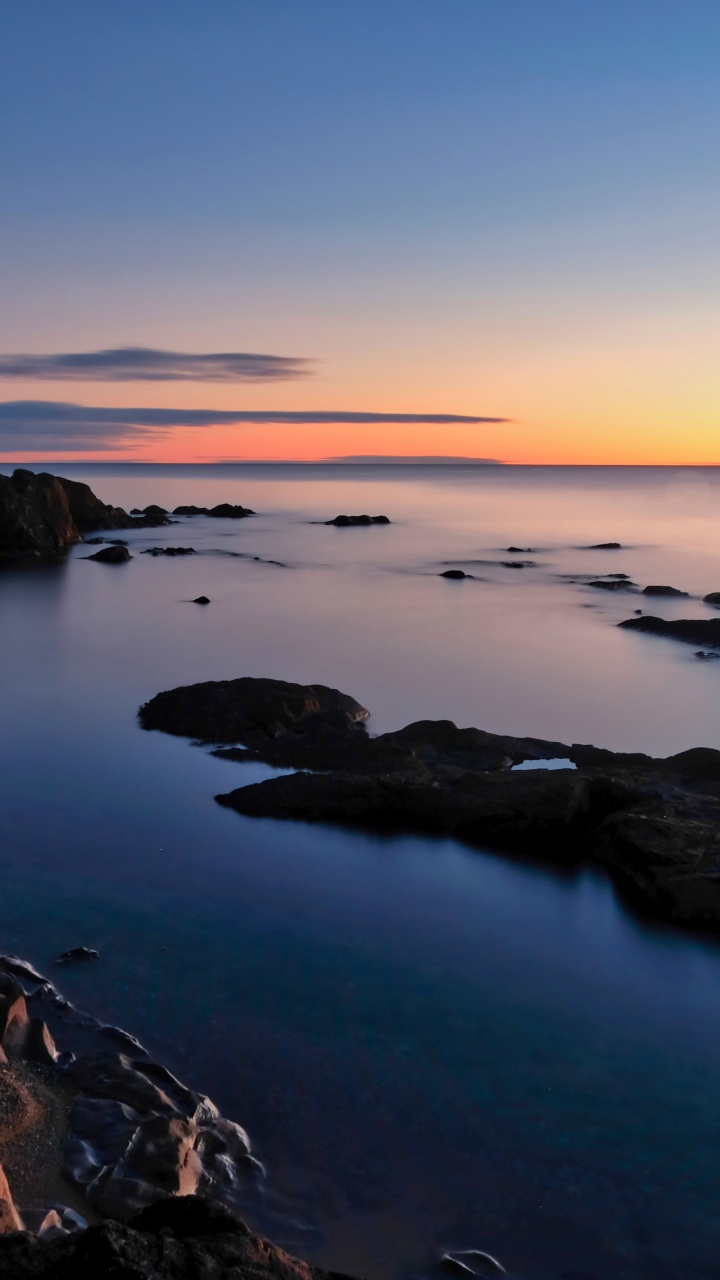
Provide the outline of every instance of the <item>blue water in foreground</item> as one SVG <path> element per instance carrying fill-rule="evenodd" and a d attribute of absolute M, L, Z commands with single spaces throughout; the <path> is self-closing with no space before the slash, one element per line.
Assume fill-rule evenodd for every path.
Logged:
<path fill-rule="evenodd" d="M 525 1280 L 704 1280 L 717 1276 L 720 1251 L 720 950 L 715 943 L 642 923 L 628 914 L 605 879 L 588 871 L 564 874 L 442 841 L 365 834 L 243 818 L 214 804 L 213 795 L 271 772 L 214 759 L 202 748 L 136 727 L 136 707 L 160 689 L 207 678 L 266 675 L 338 685 L 370 707 L 376 732 L 429 715 L 501 731 L 661 753 L 720 742 L 716 668 L 696 661 L 692 649 L 616 630 L 642 599 L 591 591 L 572 575 L 626 571 L 637 583 L 666 582 L 699 596 L 720 588 L 720 478 L 713 472 L 532 469 L 61 467 L 53 470 L 87 479 L 102 498 L 124 504 L 241 501 L 261 514 L 240 524 L 206 520 L 132 534 L 134 560 L 117 568 L 88 563 L 80 546 L 62 564 L 0 571 L 0 864 L 3 908 L 0 949 L 18 951 L 46 970 L 54 954 L 77 943 L 99 947 L 100 962 L 60 974 L 65 993 L 92 1012 L 123 1025 L 248 1129 L 268 1173 L 268 1212 L 255 1211 L 257 1224 L 312 1261 L 374 1279 L 430 1274 L 444 1248 L 483 1248 Z M 338 530 L 309 523 L 343 511 L 386 512 L 396 523 L 387 528 Z M 657 600 L 646 609 L 667 616 L 712 616 L 701 600 Z M 181 560 L 141 556 L 143 546 L 194 545 L 201 554 Z M 537 547 L 524 571 L 503 568 L 509 545 Z M 460 584 L 437 578 L 445 560 L 477 576 Z M 582 545 L 611 539 L 628 545 L 622 552 L 579 551 Z M 186 602 L 202 591 L 213 600 L 205 610 Z M 287 569 L 241 556 L 283 560 Z"/>

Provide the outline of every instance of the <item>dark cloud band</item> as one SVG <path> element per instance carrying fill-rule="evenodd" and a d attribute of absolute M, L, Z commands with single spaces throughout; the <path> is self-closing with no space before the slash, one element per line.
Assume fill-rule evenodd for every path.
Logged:
<path fill-rule="evenodd" d="M 0 355 L 0 379 L 15 379 L 61 381 L 158 381 L 255 382 L 295 380 L 308 376 L 312 371 L 312 362 L 305 359 L 252 353 L 230 352 L 202 354 L 183 353 L 143 347 L 122 347 L 88 352 L 35 355 L 30 354 Z"/>
<path fill-rule="evenodd" d="M 506 422 L 504 418 L 437 414 L 366 413 L 320 410 L 316 411 L 254 410 L 230 411 L 206 409 L 132 408 L 115 408 L 84 406 L 66 402 L 38 401 L 0 401 L 0 448 L 12 452 L 50 448 L 60 451 L 97 450 L 120 448 L 133 441 L 158 439 L 165 430 L 184 427 L 197 428 L 228 425 L 299 425 L 328 424 L 368 425 L 389 424 L 471 425 Z"/>

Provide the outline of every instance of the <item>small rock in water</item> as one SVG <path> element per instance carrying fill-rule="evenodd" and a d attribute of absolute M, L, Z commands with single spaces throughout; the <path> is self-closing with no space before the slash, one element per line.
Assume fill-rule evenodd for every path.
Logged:
<path fill-rule="evenodd" d="M 704 602 L 712 605 L 720 607 L 720 592 L 712 592 L 702 598 Z"/>
<path fill-rule="evenodd" d="M 196 603 L 202 605 L 206 605 L 211 602 L 209 598 L 205 595 L 201 595 L 190 602 Z"/>
<path fill-rule="evenodd" d="M 97 552 L 86 558 L 86 559 L 103 563 L 112 564 L 117 564 L 125 562 L 132 558 L 126 545 L 109 545 L 102 548 Z"/>
<path fill-rule="evenodd" d="M 643 594 L 655 596 L 666 596 L 687 597 L 689 593 L 683 591 L 666 585 L 648 585 L 643 590 Z"/>
<path fill-rule="evenodd" d="M 500 562 L 503 567 L 514 569 L 522 569 L 533 566 L 533 562 L 525 561 L 510 561 L 506 562 Z"/>
<path fill-rule="evenodd" d="M 695 653 L 696 658 L 707 661 L 708 660 L 715 660 L 720 658 L 720 653 L 700 650 Z"/>
<path fill-rule="evenodd" d="M 605 542 L 607 543 L 593 544 L 583 549 L 615 550 L 622 549 L 622 545 L 618 542 Z"/>
<path fill-rule="evenodd" d="M 377 524 L 390 524 L 389 518 L 385 515 L 371 516 L 366 514 L 356 515 L 349 515 L 341 514 L 330 520 L 323 522 L 327 525 L 331 525 L 337 527 L 346 527 L 367 526 Z"/>
<path fill-rule="evenodd" d="M 592 588 L 601 589 L 609 591 L 628 590 L 635 590 L 635 584 L 626 578 L 619 579 L 613 578 L 602 579 L 589 581 L 587 585 Z"/>
<path fill-rule="evenodd" d="M 68 962 L 82 961 L 99 958 L 99 953 L 97 950 L 83 946 L 77 946 L 64 952 L 57 958 L 56 963 L 60 964 Z"/>
<path fill-rule="evenodd" d="M 450 569 L 443 572 L 439 575 L 444 578 L 454 580 L 459 580 L 471 577 L 472 576 L 459 569 Z"/>
<path fill-rule="evenodd" d="M 180 556 L 196 554 L 195 549 L 191 547 L 154 547 L 145 549 L 141 554 L 148 554 L 154 557 L 159 556 Z"/>
<path fill-rule="evenodd" d="M 514 546 L 506 547 L 506 552 L 511 554 L 532 553 L 533 548 L 523 548 Z"/>

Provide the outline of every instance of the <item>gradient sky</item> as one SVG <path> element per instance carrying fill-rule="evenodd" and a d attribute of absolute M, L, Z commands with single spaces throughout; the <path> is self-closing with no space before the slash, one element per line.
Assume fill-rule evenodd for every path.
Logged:
<path fill-rule="evenodd" d="M 241 382 L 0 380 L 0 401 L 41 400 L 107 408 L 465 417 L 510 419 L 494 423 L 299 421 L 166 426 L 101 456 L 186 461 L 236 457 L 307 458 L 348 454 L 457 454 L 529 462 L 720 463 L 720 5 L 717 0 L 228 0 L 5 1 L 0 49 L 0 289 L 0 355 L 82 352 L 133 344 L 186 353 L 245 352 L 315 360 L 314 373 L 296 380 Z M 0 438 L 6 460 L 56 455 L 23 447 L 22 426 Z M 94 456 L 85 440 L 76 454 Z M 61 456 L 73 456 L 69 434 Z"/>

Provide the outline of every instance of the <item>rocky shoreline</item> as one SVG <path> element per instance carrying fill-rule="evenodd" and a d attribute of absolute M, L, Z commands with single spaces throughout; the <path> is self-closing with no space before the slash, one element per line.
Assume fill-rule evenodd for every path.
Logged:
<path fill-rule="evenodd" d="M 379 830 L 452 836 L 470 844 L 560 864 L 587 863 L 604 867 L 625 897 L 647 916 L 688 927 L 717 931 L 720 926 L 720 751 L 702 747 L 660 760 L 643 754 L 616 753 L 591 746 L 492 734 L 476 728 L 457 728 L 451 721 L 421 721 L 373 738 L 364 725 L 370 713 L 350 696 L 321 685 L 302 686 L 281 681 L 245 679 L 208 682 L 159 693 L 139 710 L 141 726 L 214 744 L 217 755 L 240 762 L 252 760 L 297 771 L 216 796 L 217 802 L 247 816 L 339 824 Z M 543 762 L 567 762 L 566 767 L 543 768 Z"/>
<path fill-rule="evenodd" d="M 4 1156 L 9 1143 L 43 1126 L 45 1119 L 36 1095 L 56 1091 L 66 1099 L 67 1121 L 55 1154 L 60 1184 L 65 1181 L 70 1204 L 55 1202 L 40 1207 L 16 1206 L 4 1169 L 0 1165 L 0 1277 L 55 1277 L 87 1275 L 122 1277 L 161 1277 L 272 1276 L 280 1280 L 309 1280 L 329 1274 L 306 1265 L 252 1233 L 238 1214 L 248 1203 L 250 1190 L 263 1175 L 243 1128 L 221 1116 L 211 1100 L 183 1085 L 129 1034 L 75 1010 L 47 978 L 16 956 L 0 956 L 0 1121 L 0 1145 Z M 38 1087 L 28 1089 L 23 1082 L 28 1070 L 36 1073 Z"/>

